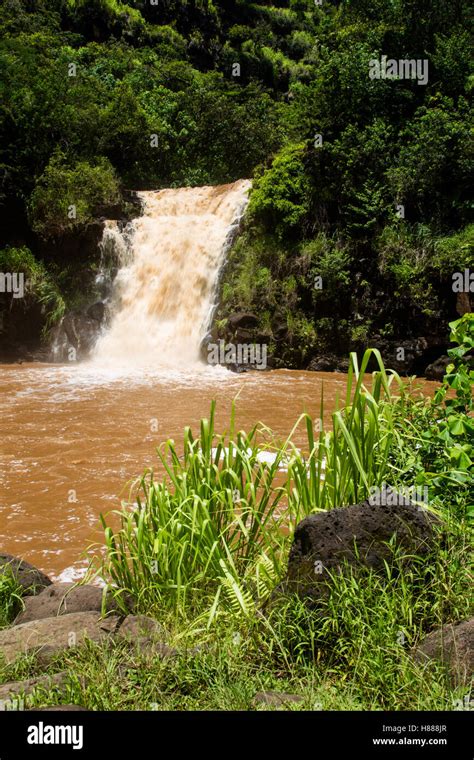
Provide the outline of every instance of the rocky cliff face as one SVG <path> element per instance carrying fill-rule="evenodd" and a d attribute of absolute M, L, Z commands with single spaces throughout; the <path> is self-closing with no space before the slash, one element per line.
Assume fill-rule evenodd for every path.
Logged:
<path fill-rule="evenodd" d="M 25 283 L 25 295 L 20 298 L 15 298 L 9 292 L 0 294 L 0 361 L 14 361 L 49 360 L 49 337 L 46 333 L 48 312 L 46 303 L 41 296 L 28 281 L 28 274 Z M 67 286 L 67 272 L 77 280 L 77 293 L 86 298 L 93 285 L 93 268 L 98 258 L 99 245 L 102 235 L 104 223 L 98 219 L 94 224 L 89 225 L 77 235 L 65 235 L 60 238 L 52 238 L 47 241 L 29 241 L 31 248 L 35 248 L 36 259 L 40 261 L 47 261 L 49 270 L 60 272 L 66 281 L 65 286 L 74 298 L 74 289 Z"/>
<path fill-rule="evenodd" d="M 105 214 L 79 231 L 44 240 L 28 235 L 24 239 L 15 234 L 11 239 L 13 245 L 27 245 L 35 254 L 37 260 L 45 263 L 47 270 L 53 274 L 67 307 L 62 318 L 50 328 L 47 321 L 48 314 L 46 305 L 35 293 L 28 290 L 24 298 L 13 298 L 11 292 L 0 293 L 0 361 L 57 361 L 80 360 L 87 357 L 108 320 L 108 302 L 117 268 L 113 253 L 104 249 L 102 244 L 105 226 L 113 220 L 122 227 L 141 211 L 141 204 L 135 193 L 124 193 L 123 204 L 105 209 Z"/>
<path fill-rule="evenodd" d="M 439 381 L 443 378 L 449 359 L 446 353 L 449 346 L 449 329 L 440 330 L 439 334 L 401 339 L 388 339 L 374 334 L 366 343 L 352 347 L 360 357 L 368 347 L 379 349 L 381 353 L 385 366 L 403 376 L 424 376 L 428 379 Z M 269 357 L 267 362 L 268 368 L 279 368 L 286 365 L 281 361 L 281 355 L 289 345 L 295 342 L 284 323 L 277 325 L 275 330 L 261 331 L 257 314 L 243 311 L 231 313 L 223 325 L 215 322 L 211 331 L 207 337 L 208 341 L 222 340 L 226 344 L 266 344 L 269 348 Z M 311 358 L 305 358 L 302 349 L 298 359 L 298 346 L 293 344 L 293 356 L 297 356 L 292 368 L 301 369 L 318 372 L 347 372 L 349 364 L 347 352 L 341 351 L 335 347 L 334 351 L 316 349 Z M 245 371 L 246 367 L 235 366 L 235 371 Z M 375 361 L 370 369 L 376 370 Z M 206 348 L 203 344 L 203 356 Z"/>

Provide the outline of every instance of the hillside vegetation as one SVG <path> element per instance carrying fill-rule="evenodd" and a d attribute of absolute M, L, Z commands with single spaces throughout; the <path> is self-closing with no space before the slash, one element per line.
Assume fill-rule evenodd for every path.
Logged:
<path fill-rule="evenodd" d="M 223 279 L 217 331 L 228 336 L 227 318 L 233 311 L 255 312 L 259 322 L 251 337 L 268 341 L 275 366 L 307 366 L 315 355 L 328 350 L 341 355 L 378 340 L 397 341 L 428 335 L 436 348 L 446 342 L 445 323 L 470 306 L 452 290 L 452 273 L 462 272 L 472 258 L 473 231 L 469 224 L 468 181 L 472 163 L 468 11 L 467 1 L 426 0 L 422 6 L 413 0 L 286 1 L 275 4 L 226 1 L 173 0 L 122 2 L 118 0 L 5 0 L 0 9 L 1 44 L 0 183 L 2 263 L 11 246 L 38 260 L 44 275 L 37 293 L 53 289 L 68 307 L 77 299 L 75 272 L 93 264 L 95 247 L 81 246 L 73 255 L 63 241 L 80 234 L 101 215 L 126 216 L 132 212 L 123 195 L 124 190 L 224 183 L 248 176 L 255 180 L 245 229 L 233 251 Z M 427 61 L 428 80 L 369 78 L 370 61 L 383 57 Z M 43 302 L 38 307 L 44 322 L 52 323 L 62 310 Z"/>

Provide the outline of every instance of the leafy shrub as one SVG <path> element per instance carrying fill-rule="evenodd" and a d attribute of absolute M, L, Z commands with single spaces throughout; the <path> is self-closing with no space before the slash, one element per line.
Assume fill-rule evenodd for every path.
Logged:
<path fill-rule="evenodd" d="M 63 154 L 55 153 L 38 182 L 31 196 L 29 206 L 29 217 L 33 229 L 43 237 L 53 236 L 86 224 L 99 214 L 101 209 L 118 202 L 120 197 L 118 180 L 110 163 L 104 157 L 92 162 L 80 161 L 72 166 L 68 165 Z"/>
<path fill-rule="evenodd" d="M 472 170 L 472 156 L 470 145 L 468 105 L 461 102 L 460 112 L 453 111 L 452 104 L 448 99 L 433 98 L 427 105 L 420 108 L 402 132 L 398 161 L 388 170 L 388 181 L 394 184 L 396 197 L 401 198 L 408 208 L 415 210 L 418 216 L 425 219 L 436 217 L 439 223 L 448 224 L 466 222 L 469 208 L 469 177 Z"/>
<path fill-rule="evenodd" d="M 341 290 L 350 288 L 351 278 L 351 273 L 350 269 L 351 259 L 347 246 L 337 240 L 333 240 L 323 233 L 319 233 L 315 238 L 303 244 L 300 250 L 300 254 L 304 268 L 304 274 L 303 285 L 314 285 L 311 289 L 315 301 L 322 297 L 333 302 L 334 297 L 340 298 Z M 317 276 L 322 278 L 322 290 L 314 287 Z"/>
<path fill-rule="evenodd" d="M 474 256 L 474 223 L 452 235 L 438 238 L 434 241 L 434 248 L 428 266 L 434 270 L 436 270 L 447 279 L 452 279 L 452 274 L 456 271 L 462 271 L 470 265 Z"/>
<path fill-rule="evenodd" d="M 36 260 L 31 251 L 27 247 L 17 248 L 8 247 L 0 251 L 0 271 L 21 273 L 25 274 L 25 288 L 24 299 L 21 299 L 23 309 L 27 308 L 30 303 L 37 302 L 41 305 L 45 316 L 45 329 L 47 330 L 63 316 L 65 309 L 65 302 L 55 282 L 42 263 Z"/>
<path fill-rule="evenodd" d="M 309 181 L 306 175 L 304 165 L 305 143 L 285 146 L 276 157 L 270 169 L 257 178 L 255 182 L 249 205 L 249 213 L 264 220 L 269 227 L 274 229 L 281 235 L 286 228 L 294 228 L 302 222 L 309 210 Z"/>
<path fill-rule="evenodd" d="M 395 438 L 397 444 L 391 453 L 392 466 L 395 476 L 403 481 L 410 479 L 418 486 L 427 487 L 430 500 L 438 508 L 462 521 L 474 517 L 474 425 L 472 417 L 473 409 L 474 370 L 472 355 L 474 343 L 474 315 L 470 312 L 451 324 L 451 340 L 459 345 L 449 350 L 452 362 L 447 368 L 443 383 L 433 399 L 416 399 L 409 395 L 403 394 L 394 409 Z"/>

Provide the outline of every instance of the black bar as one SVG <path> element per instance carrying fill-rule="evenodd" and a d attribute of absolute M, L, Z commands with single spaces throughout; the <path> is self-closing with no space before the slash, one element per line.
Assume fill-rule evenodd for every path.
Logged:
<path fill-rule="evenodd" d="M 362 753 L 362 757 L 454 758 L 458 760 L 472 760 L 472 714 L 467 711 L 437 712 L 263 712 L 52 712 L 38 711 L 0 712 L 0 760 L 15 760 L 25 757 L 80 757 L 129 758 L 133 760 L 147 752 L 154 758 L 164 754 L 179 757 L 224 757 L 229 753 L 240 754 L 242 758 L 260 756 L 266 759 L 277 753 L 278 758 L 288 746 L 293 756 L 303 752 L 316 760 L 325 752 L 329 752 L 327 760 L 354 757 L 354 753 Z M 72 744 L 30 744 L 27 739 L 68 739 L 77 745 L 81 743 L 80 727 L 82 727 L 82 748 L 73 749 Z M 54 726 L 70 727 L 70 732 L 55 734 Z"/>

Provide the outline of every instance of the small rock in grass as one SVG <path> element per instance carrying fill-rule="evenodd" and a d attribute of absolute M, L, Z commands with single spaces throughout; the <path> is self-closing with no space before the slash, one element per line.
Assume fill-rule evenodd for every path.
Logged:
<path fill-rule="evenodd" d="M 253 699 L 254 706 L 260 705 L 262 704 L 271 706 L 280 707 L 290 703 L 302 703 L 304 700 L 302 696 L 289 693 L 269 691 L 263 691 L 256 694 Z"/>
<path fill-rule="evenodd" d="M 116 636 L 117 639 L 122 639 L 134 645 L 140 655 L 149 658 L 157 656 L 163 659 L 175 657 L 179 652 L 159 639 L 163 637 L 163 629 L 159 622 L 152 618 L 142 615 L 130 615 L 123 621 L 118 630 Z"/>
<path fill-rule="evenodd" d="M 414 657 L 417 662 L 423 663 L 432 660 L 436 660 L 446 665 L 450 672 L 453 683 L 457 686 L 469 684 L 474 674 L 474 618 L 455 624 L 447 624 L 430 632 L 414 651 Z"/>
<path fill-rule="evenodd" d="M 155 639 L 147 637 L 139 637 L 136 642 L 137 649 L 141 655 L 148 658 L 157 657 L 164 659 L 175 657 L 178 655 L 178 651 L 165 643 L 156 641 Z"/>
<path fill-rule="evenodd" d="M 142 615 L 128 615 L 120 626 L 117 632 L 117 637 L 126 639 L 131 641 L 135 641 L 140 638 L 156 638 L 163 635 L 163 630 L 161 625 L 155 619 Z"/>
<path fill-rule="evenodd" d="M 52 646 L 54 645 L 43 645 L 36 653 L 36 664 L 39 668 L 44 669 L 48 667 L 55 658 L 58 655 L 64 652 L 64 647 L 60 645 Z"/>
<path fill-rule="evenodd" d="M 87 639 L 99 641 L 114 633 L 119 621 L 119 617 L 113 616 L 102 619 L 96 611 L 74 613 L 27 622 L 0 631 L 0 655 L 3 655 L 7 663 L 13 662 L 18 655 L 48 647 L 51 654 L 53 648 L 58 652 L 80 645 Z"/>
<path fill-rule="evenodd" d="M 88 611 L 95 611 L 100 613 L 102 608 L 103 591 L 100 587 L 89 585 L 77 585 L 73 583 L 53 583 L 35 596 L 27 597 L 24 602 L 25 606 L 14 621 L 15 625 L 36 620 L 72 613 Z M 113 598 L 109 597 L 106 604 L 106 611 L 117 611 Z"/>
<path fill-rule="evenodd" d="M 6 553 L 0 553 L 0 575 L 10 570 L 18 582 L 22 586 L 24 595 L 32 595 L 37 594 L 52 583 L 51 579 L 38 569 L 26 561 Z"/>
<path fill-rule="evenodd" d="M 47 690 L 54 688 L 62 688 L 65 684 L 67 676 L 67 671 L 63 671 L 53 675 L 45 675 L 20 681 L 7 683 L 0 686 L 0 711 L 5 711 L 9 709 L 9 706 L 17 696 L 29 696 L 37 687 L 41 687 Z"/>

